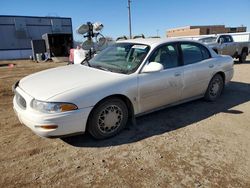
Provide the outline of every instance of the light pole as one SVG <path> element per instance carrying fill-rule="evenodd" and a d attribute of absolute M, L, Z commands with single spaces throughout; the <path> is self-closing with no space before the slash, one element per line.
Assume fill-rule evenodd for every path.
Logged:
<path fill-rule="evenodd" d="M 130 40 L 132 38 L 132 34 L 131 25 L 131 11 L 130 6 L 131 0 L 128 0 L 128 10 L 129 24 L 129 32 Z"/>

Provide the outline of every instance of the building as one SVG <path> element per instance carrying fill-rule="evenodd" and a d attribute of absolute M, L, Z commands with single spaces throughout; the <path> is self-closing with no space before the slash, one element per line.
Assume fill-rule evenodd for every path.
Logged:
<path fill-rule="evenodd" d="M 71 35 L 71 39 L 73 43 L 72 21 L 71 18 L 55 17 L 46 17 L 24 16 L 14 16 L 0 15 L 0 59 L 20 59 L 29 58 L 32 54 L 31 40 L 41 40 L 44 34 L 64 34 Z"/>
<path fill-rule="evenodd" d="M 209 25 L 205 26 L 189 26 L 177 28 L 169 29 L 166 34 L 168 38 L 169 37 L 173 37 L 186 36 L 205 35 L 212 34 L 227 33 L 246 32 L 247 28 L 243 26 L 239 27 L 225 27 L 225 25 Z"/>

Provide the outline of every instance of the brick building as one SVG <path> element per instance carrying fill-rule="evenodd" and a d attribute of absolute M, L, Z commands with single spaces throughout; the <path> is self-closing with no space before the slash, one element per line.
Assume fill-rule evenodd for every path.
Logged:
<path fill-rule="evenodd" d="M 212 34 L 227 33 L 246 32 L 247 28 L 243 26 L 239 27 L 225 27 L 225 25 L 208 25 L 206 26 L 189 26 L 176 28 L 170 29 L 166 32 L 167 37 L 174 37 L 185 36 L 204 35 Z"/>

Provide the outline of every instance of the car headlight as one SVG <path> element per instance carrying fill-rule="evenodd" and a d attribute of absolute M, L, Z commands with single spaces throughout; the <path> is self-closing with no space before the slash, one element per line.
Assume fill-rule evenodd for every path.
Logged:
<path fill-rule="evenodd" d="M 65 112 L 68 111 L 77 110 L 78 108 L 75 104 L 69 103 L 52 102 L 45 102 L 37 100 L 33 99 L 35 100 L 32 100 L 31 105 L 32 108 L 40 112 L 49 113 Z"/>

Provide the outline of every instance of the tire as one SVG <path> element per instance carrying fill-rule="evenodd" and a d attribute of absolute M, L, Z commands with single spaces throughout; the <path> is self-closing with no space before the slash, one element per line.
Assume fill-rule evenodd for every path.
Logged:
<path fill-rule="evenodd" d="M 246 62 L 247 52 L 248 51 L 244 51 L 240 54 L 242 55 L 239 57 L 239 62 L 241 63 L 245 63 Z"/>
<path fill-rule="evenodd" d="M 103 139 L 111 137 L 117 134 L 126 126 L 128 119 L 128 109 L 125 103 L 121 100 L 117 98 L 112 98 L 104 101 L 99 104 L 93 110 L 90 115 L 88 122 L 87 128 L 89 132 L 94 138 L 99 139 Z"/>
<path fill-rule="evenodd" d="M 211 80 L 209 84 L 206 92 L 204 98 L 208 101 L 212 101 L 210 102 L 217 100 L 218 98 L 221 94 L 223 90 L 224 86 L 224 82 L 222 76 L 220 74 L 216 74 Z"/>

